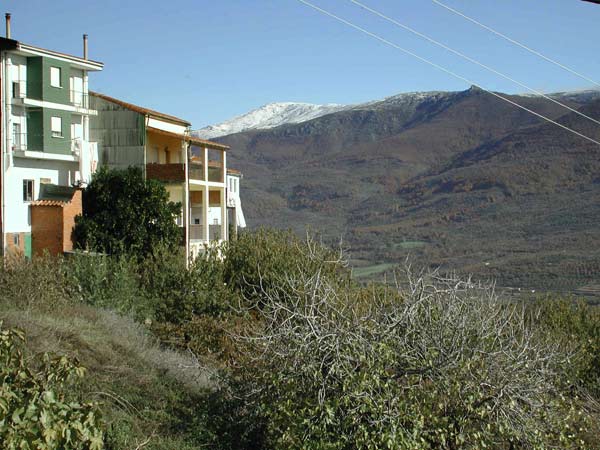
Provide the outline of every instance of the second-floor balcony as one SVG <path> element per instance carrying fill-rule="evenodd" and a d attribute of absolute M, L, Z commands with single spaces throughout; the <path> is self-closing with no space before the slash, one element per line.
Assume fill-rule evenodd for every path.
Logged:
<path fill-rule="evenodd" d="M 185 164 L 181 163 L 172 163 L 168 164 L 156 163 L 148 163 L 146 166 L 146 177 L 149 179 L 153 179 L 165 182 L 185 182 Z"/>
<path fill-rule="evenodd" d="M 78 90 L 70 90 L 70 101 L 72 105 L 78 107 L 87 109 L 89 106 L 89 102 L 88 93 Z"/>
<path fill-rule="evenodd" d="M 11 150 L 14 151 L 23 151 L 27 150 L 27 133 L 15 132 L 12 135 L 12 139 Z"/>

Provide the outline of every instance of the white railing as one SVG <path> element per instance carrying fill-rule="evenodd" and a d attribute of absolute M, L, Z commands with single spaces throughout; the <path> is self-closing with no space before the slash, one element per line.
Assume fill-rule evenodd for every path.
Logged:
<path fill-rule="evenodd" d="M 206 242 L 203 225 L 190 225 L 190 232 L 189 237 L 190 241 L 194 242 Z M 209 241 L 218 241 L 222 239 L 221 225 L 209 225 Z"/>

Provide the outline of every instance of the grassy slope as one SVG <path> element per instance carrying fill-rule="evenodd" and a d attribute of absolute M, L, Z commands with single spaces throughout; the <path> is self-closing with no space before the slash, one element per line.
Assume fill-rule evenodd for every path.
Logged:
<path fill-rule="evenodd" d="M 22 308 L 5 298 L 0 303 L 0 318 L 7 327 L 17 327 L 26 331 L 28 352 L 32 357 L 37 353 L 48 351 L 76 356 L 88 370 L 85 380 L 78 389 L 83 398 L 101 403 L 103 416 L 109 427 L 109 448 L 120 449 L 188 449 L 205 448 L 210 439 L 210 432 L 206 430 L 203 407 L 206 403 L 204 394 L 211 386 L 202 370 L 195 368 L 194 361 L 177 353 L 159 348 L 143 327 L 130 319 L 121 317 L 111 312 L 83 305 L 65 304 L 58 308 L 47 308 L 32 306 Z"/>

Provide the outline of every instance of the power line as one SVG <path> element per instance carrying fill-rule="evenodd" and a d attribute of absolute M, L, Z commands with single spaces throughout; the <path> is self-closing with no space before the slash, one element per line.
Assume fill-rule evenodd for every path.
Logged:
<path fill-rule="evenodd" d="M 452 71 L 440 65 L 420 56 L 415 53 L 400 46 L 382 37 L 338 16 L 311 3 L 305 0 L 296 0 L 301 3 L 315 10 L 340 22 L 365 34 L 411 56 L 452 76 L 469 84 L 473 85 L 490 94 L 521 109 L 534 115 L 544 120 L 568 131 L 590 142 L 600 145 L 600 142 L 545 116 L 519 104 L 497 93 L 483 87 L 475 82 Z"/>
<path fill-rule="evenodd" d="M 356 0 L 349 0 L 350 2 L 375 15 L 428 41 L 470 62 L 487 70 L 512 82 L 570 111 L 595 123 L 600 125 L 600 121 L 597 120 L 539 91 L 483 63 L 432 38 L 374 9 Z"/>
<path fill-rule="evenodd" d="M 488 26 L 469 16 L 445 4 L 438 0 L 431 0 L 436 4 L 461 17 L 498 36 L 519 47 L 573 74 L 599 87 L 600 87 L 600 83 L 590 78 L 547 56 L 538 51 L 531 48 Z"/>

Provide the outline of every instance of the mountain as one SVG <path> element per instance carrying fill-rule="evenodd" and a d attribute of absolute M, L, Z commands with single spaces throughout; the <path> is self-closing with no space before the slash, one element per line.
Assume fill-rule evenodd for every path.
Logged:
<path fill-rule="evenodd" d="M 333 104 L 320 105 L 305 103 L 282 102 L 284 103 L 271 103 L 217 125 L 212 125 L 198 130 L 194 133 L 197 137 L 208 139 L 254 129 L 267 129 L 290 123 L 299 123 L 345 109 L 348 106 Z"/>
<path fill-rule="evenodd" d="M 299 123 L 289 123 L 269 129 L 251 129 L 216 139 L 233 147 L 228 162 L 244 171 L 242 195 L 249 224 L 293 228 L 301 233 L 308 225 L 332 239 L 344 238 L 358 273 L 377 273 L 411 254 L 421 263 L 497 279 L 503 286 L 572 291 L 600 281 L 600 239 L 597 224 L 600 219 L 600 146 L 588 142 L 474 87 L 466 91 L 404 94 L 344 109 Z M 600 141 L 599 126 L 541 97 L 506 95 L 513 101 Z M 600 99 L 594 92 L 553 94 L 573 108 L 581 108 L 584 113 L 600 119 Z"/>

